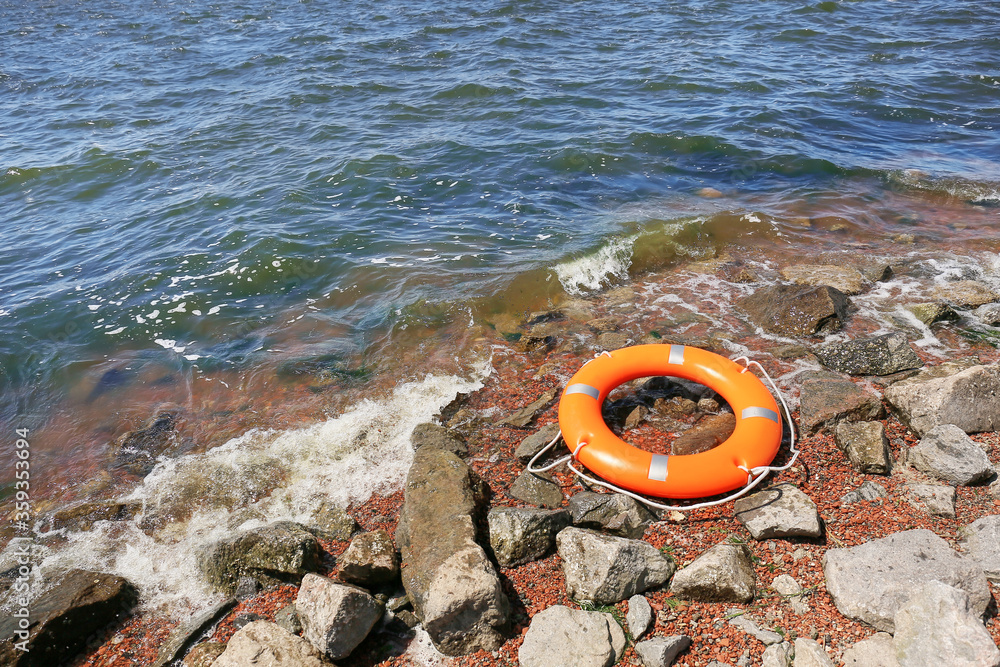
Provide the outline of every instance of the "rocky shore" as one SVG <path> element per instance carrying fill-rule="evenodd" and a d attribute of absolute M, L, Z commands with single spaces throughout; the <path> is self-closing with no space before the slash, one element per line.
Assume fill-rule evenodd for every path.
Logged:
<path fill-rule="evenodd" d="M 962 327 L 970 316 L 990 327 L 1000 324 L 1000 297 L 986 283 L 962 279 L 927 288 L 914 300 L 892 293 L 898 325 L 890 330 L 854 302 L 897 274 L 926 278 L 929 266 L 876 261 L 859 268 L 816 264 L 783 267 L 779 284 L 764 284 L 758 266 L 722 260 L 690 266 L 669 284 L 661 277 L 606 293 L 599 299 L 565 301 L 551 311 L 495 318 L 483 339 L 492 346 L 494 371 L 482 390 L 463 396 L 412 432 L 413 459 L 403 490 L 348 508 L 327 508 L 309 525 L 285 521 L 231 535 L 198 554 L 199 575 L 226 600 L 180 626 L 135 609 L 135 586 L 113 575 L 74 570 L 35 603 L 28 654 L 14 650 L 16 618 L 1 623 L 0 664 L 245 666 L 250 665 L 593 665 L 822 667 L 828 665 L 883 667 L 930 665 L 1000 666 L 997 596 L 1000 575 L 1000 360 L 996 349 Z M 638 343 L 695 345 L 729 356 L 747 352 L 759 359 L 792 399 L 801 457 L 756 492 L 737 501 L 706 509 L 653 510 L 627 497 L 584 485 L 561 467 L 546 475 L 525 472 L 526 462 L 557 434 L 556 409 L 564 382 L 596 351 Z M 726 439 L 736 421 L 722 397 L 691 383 L 654 378 L 624 385 L 605 404 L 605 421 L 635 445 L 662 453 L 683 454 L 705 451 Z M 736 309 L 707 315 L 653 307 L 665 294 L 696 290 L 707 276 L 729 292 Z M 160 415 L 143 432 L 123 440 L 115 456 L 143 467 L 170 417 Z M 77 527 L 134 516 L 141 509 L 103 505 L 70 517 Z M 962 352 L 937 357 L 912 343 L 932 331 Z M 844 334 L 827 343 L 821 336 L 836 330 Z M 787 437 L 776 461 L 789 458 Z"/>

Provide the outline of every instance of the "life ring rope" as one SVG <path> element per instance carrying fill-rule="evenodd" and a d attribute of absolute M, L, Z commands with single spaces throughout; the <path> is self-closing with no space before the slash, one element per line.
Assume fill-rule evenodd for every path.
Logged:
<path fill-rule="evenodd" d="M 758 368 L 778 398 L 783 410 L 785 419 L 789 428 L 791 458 L 783 466 L 758 466 L 751 469 L 741 465 L 736 467 L 747 472 L 748 477 L 747 484 L 738 491 L 720 499 L 687 505 L 668 505 L 656 502 L 606 481 L 595 479 L 573 466 L 572 461 L 578 458 L 579 451 L 589 443 L 581 440 L 572 452 L 543 467 L 534 467 L 536 462 L 557 443 L 562 436 L 561 431 L 530 460 L 526 468 L 528 472 L 536 473 L 545 472 L 564 464 L 579 477 L 591 483 L 625 495 L 656 509 L 667 510 L 687 511 L 720 505 L 736 499 L 744 495 L 760 484 L 769 473 L 786 470 L 794 464 L 801 452 L 796 447 L 796 434 L 790 411 L 782 393 L 770 376 L 760 363 L 745 356 L 740 356 L 731 361 L 742 362 L 746 365 L 739 373 L 746 373 L 752 365 Z M 598 358 L 603 355 L 612 356 L 606 351 L 594 357 Z"/>

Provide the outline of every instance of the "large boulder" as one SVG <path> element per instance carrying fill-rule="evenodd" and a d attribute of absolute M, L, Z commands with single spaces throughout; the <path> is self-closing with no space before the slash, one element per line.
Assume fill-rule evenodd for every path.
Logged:
<path fill-rule="evenodd" d="M 822 559 L 827 591 L 840 612 L 847 617 L 862 621 L 886 632 L 893 632 L 895 614 L 922 582 L 934 579 L 965 590 L 970 596 L 972 608 L 979 615 L 983 615 L 991 596 L 984 572 L 974 561 L 953 551 L 944 540 L 928 530 L 921 529 L 900 532 L 851 548 L 829 549 Z"/>
<path fill-rule="evenodd" d="M 709 602 L 734 602 L 745 603 L 753 599 L 756 592 L 756 578 L 749 548 L 744 544 L 724 542 L 712 547 L 674 575 L 670 589 L 677 597 Z"/>
<path fill-rule="evenodd" d="M 260 528 L 251 530 L 217 542 L 198 553 L 198 563 L 204 575 L 213 586 L 228 595 L 234 595 L 241 579 L 248 576 L 266 586 L 284 583 L 298 583 L 307 572 L 316 570 L 319 565 L 319 544 L 315 536 L 303 525 L 287 521 L 282 521 Z"/>
<path fill-rule="evenodd" d="M 290 633 L 273 623 L 261 619 L 250 623 L 235 633 L 229 641 L 224 652 L 212 663 L 212 667 L 332 667 L 332 663 L 328 662 L 316 648 L 306 640 Z"/>
<path fill-rule="evenodd" d="M 406 480 L 403 507 L 396 536 L 402 557 L 402 582 L 413 604 L 415 613 L 439 651 L 449 655 L 459 655 L 482 650 L 495 650 L 503 643 L 509 615 L 509 604 L 496 571 L 483 549 L 476 541 L 476 528 L 486 497 L 486 487 L 470 468 L 453 453 L 442 449 L 425 447 L 417 450 Z"/>
<path fill-rule="evenodd" d="M 568 507 L 574 526 L 599 530 L 620 536 L 636 539 L 641 538 L 647 527 L 657 519 L 656 515 L 645 506 L 628 496 L 618 493 L 599 493 L 584 491 L 571 496 Z"/>
<path fill-rule="evenodd" d="M 826 345 L 819 348 L 814 352 L 825 367 L 851 375 L 889 375 L 898 372 L 922 367 L 923 363 L 912 350 L 905 334 L 898 332 Z"/>
<path fill-rule="evenodd" d="M 550 667 L 554 665 L 572 665 L 582 667 L 609 667 L 616 662 L 616 651 L 610 626 L 614 621 L 606 614 L 573 609 L 560 605 L 553 605 L 534 616 L 518 653 L 520 667 Z"/>
<path fill-rule="evenodd" d="M 800 395 L 800 427 L 807 434 L 815 433 L 824 427 L 831 426 L 843 421 L 857 422 L 878 419 L 884 412 L 881 401 L 878 397 L 847 379 L 831 377 L 817 377 L 806 379 L 802 384 Z"/>
<path fill-rule="evenodd" d="M 746 497 L 738 499 L 734 505 L 734 515 L 749 531 L 754 539 L 761 540 L 782 537 L 821 537 L 822 527 L 816 504 L 803 492 L 791 484 L 784 483 L 775 485 Z"/>
<path fill-rule="evenodd" d="M 295 601 L 295 608 L 303 629 L 303 637 L 332 660 L 339 660 L 347 657 L 365 638 L 382 615 L 384 608 L 364 590 L 353 586 L 339 583 L 329 578 L 314 574 L 307 574 L 303 579 Z"/>
<path fill-rule="evenodd" d="M 635 594 L 665 584 L 675 572 L 674 562 L 653 546 L 643 541 L 607 535 L 588 530 L 569 527 L 557 534 L 557 550 L 562 559 L 568 595 L 575 600 L 600 604 L 614 604 Z"/>
<path fill-rule="evenodd" d="M 114 575 L 77 569 L 68 572 L 55 587 L 27 605 L 18 605 L 0 619 L 0 664 L 13 667 L 68 664 L 85 647 L 92 636 L 128 613 L 137 600 L 137 590 L 128 580 Z M 22 619 L 27 626 L 22 628 Z"/>
<path fill-rule="evenodd" d="M 981 566 L 988 580 L 995 582 L 1000 582 L 1000 515 L 990 515 L 981 518 L 964 527 L 960 532 L 963 537 L 961 545 L 963 550 L 967 555 Z"/>
<path fill-rule="evenodd" d="M 822 332 L 838 330 L 847 318 L 851 302 L 844 293 L 832 287 L 824 286 L 772 285 L 760 288 L 751 295 L 740 300 L 738 304 L 747 314 L 752 322 L 760 326 L 767 332 L 787 336 L 809 336 Z"/>
<path fill-rule="evenodd" d="M 986 480 L 995 473 L 993 466 L 983 450 L 960 428 L 951 424 L 940 424 L 930 429 L 919 442 L 907 452 L 907 463 L 918 469 L 955 485 L 969 485 Z"/>
<path fill-rule="evenodd" d="M 399 576 L 399 561 L 395 547 L 389 534 L 384 530 L 360 533 L 351 542 L 348 548 L 338 560 L 338 576 L 341 580 L 367 588 L 375 587 L 391 583 Z"/>
<path fill-rule="evenodd" d="M 903 422 L 920 436 L 941 424 L 954 424 L 967 433 L 1000 430 L 1000 362 L 989 365 L 977 365 L 965 368 L 957 364 L 949 364 L 927 369 L 915 376 L 893 384 L 885 389 L 884 396 Z"/>
<path fill-rule="evenodd" d="M 959 280 L 945 283 L 937 288 L 934 293 L 935 298 L 960 308 L 973 308 L 1000 301 L 1000 295 L 988 286 L 980 282 L 972 280 Z"/>
<path fill-rule="evenodd" d="M 503 567 L 512 567 L 539 559 L 554 551 L 556 546 L 556 535 L 570 523 L 570 514 L 566 509 L 548 510 L 532 508 L 496 507 L 489 510 L 488 519 L 490 544 L 499 565 Z"/>
<path fill-rule="evenodd" d="M 845 667 L 900 667 L 895 655 L 895 649 L 892 635 L 882 632 L 877 632 L 872 636 L 856 643 L 844 651 L 842 658 Z"/>
<path fill-rule="evenodd" d="M 894 618 L 895 632 L 893 641 L 896 657 L 901 667 L 923 667 L 927 665 L 947 665 L 951 667 L 1000 667 L 1000 652 L 982 622 L 981 614 L 972 609 L 968 593 L 964 591 L 935 580 L 929 580 L 917 589 L 907 602 L 898 609 Z"/>
<path fill-rule="evenodd" d="M 865 421 L 863 422 L 841 422 L 834 428 L 835 443 L 839 449 L 847 454 L 853 468 L 859 472 L 867 474 L 889 474 L 891 469 L 891 460 L 888 440 L 885 435 L 885 431 L 883 423 L 879 421 Z"/>

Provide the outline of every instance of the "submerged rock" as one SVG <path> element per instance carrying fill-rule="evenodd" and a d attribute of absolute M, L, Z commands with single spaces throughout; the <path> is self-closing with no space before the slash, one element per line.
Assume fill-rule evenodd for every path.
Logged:
<path fill-rule="evenodd" d="M 803 265 L 787 266 L 781 272 L 784 278 L 800 285 L 817 286 L 817 287 L 828 286 L 834 288 L 847 295 L 856 295 L 870 288 L 870 282 L 860 271 L 851 267 L 831 265 Z"/>
<path fill-rule="evenodd" d="M 940 424 L 954 424 L 967 433 L 1000 430 L 1000 363 L 986 366 L 980 365 L 965 368 L 960 364 L 946 364 L 928 369 L 915 376 L 893 384 L 885 389 L 884 396 L 904 423 L 920 436 Z"/>
<path fill-rule="evenodd" d="M 68 572 L 56 586 L 28 605 L 30 625 L 22 629 L 19 624 L 20 618 L 12 613 L 5 613 L 0 621 L 0 664 L 12 667 L 69 664 L 87 644 L 91 637 L 130 611 L 137 601 L 138 593 L 133 584 L 124 578 L 109 574 L 76 569 Z"/>
<path fill-rule="evenodd" d="M 211 545 L 198 554 L 198 564 L 208 581 L 217 589 L 229 595 L 234 595 L 242 577 L 249 577 L 258 581 L 265 587 L 282 583 L 298 583 L 307 572 L 319 569 L 319 544 L 315 536 L 303 525 L 287 521 L 282 521 L 228 538 Z"/>
<path fill-rule="evenodd" d="M 172 444 L 176 421 L 176 414 L 169 412 L 160 412 L 150 419 L 143 428 L 124 433 L 109 446 L 112 467 L 123 469 L 137 476 L 144 477 L 152 471 L 158 457 Z"/>
<path fill-rule="evenodd" d="M 965 590 L 970 596 L 973 611 L 981 616 L 992 596 L 982 570 L 974 561 L 953 551 L 944 540 L 928 530 L 920 529 L 901 532 L 851 548 L 829 549 L 824 556 L 823 565 L 827 590 L 842 615 L 870 624 L 881 631 L 893 632 L 895 615 L 920 583 L 934 579 Z"/>
<path fill-rule="evenodd" d="M 643 541 L 602 534 L 592 531 L 569 527 L 557 534 L 557 550 L 562 559 L 568 595 L 574 599 L 597 604 L 613 604 L 626 599 L 635 594 L 665 584 L 676 570 L 673 561 L 653 546 Z"/>
<path fill-rule="evenodd" d="M 971 280 L 963 280 L 946 283 L 937 288 L 934 293 L 936 298 L 959 308 L 973 308 L 1000 301 L 1000 295 L 983 283 Z"/>
<path fill-rule="evenodd" d="M 928 326 L 935 323 L 945 321 L 956 321 L 960 319 L 960 315 L 948 304 L 937 302 L 920 303 L 909 304 L 904 307 L 920 322 Z"/>
<path fill-rule="evenodd" d="M 899 332 L 894 332 L 889 334 L 839 343 L 835 343 L 818 348 L 815 353 L 825 367 L 851 375 L 886 375 L 922 367 L 923 363 L 913 351 L 905 335 Z"/>
<path fill-rule="evenodd" d="M 809 336 L 822 332 L 838 330 L 847 319 L 850 303 L 848 297 L 841 291 L 829 286 L 814 287 L 791 285 L 774 285 L 760 288 L 751 295 L 739 301 L 738 305 L 747 313 L 751 321 L 760 326 L 767 332 L 787 336 Z"/>

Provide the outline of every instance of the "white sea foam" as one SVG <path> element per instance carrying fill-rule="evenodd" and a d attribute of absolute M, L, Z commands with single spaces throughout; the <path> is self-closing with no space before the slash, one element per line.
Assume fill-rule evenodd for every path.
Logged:
<path fill-rule="evenodd" d="M 628 270 L 631 265 L 633 247 L 637 236 L 615 238 L 594 252 L 554 266 L 555 272 L 564 289 L 571 294 L 578 295 L 608 287 L 616 280 L 625 280 L 628 276 Z"/>
<path fill-rule="evenodd" d="M 484 364 L 471 378 L 427 375 L 424 379 L 400 384 L 389 397 L 378 400 L 363 400 L 339 416 L 305 428 L 283 431 L 252 431 L 208 452 L 161 461 L 128 498 L 143 502 L 143 513 L 132 522 L 98 522 L 92 531 L 67 535 L 68 543 L 59 548 L 39 547 L 37 561 L 42 574 L 73 568 L 95 569 L 124 576 L 139 586 L 144 606 L 184 616 L 218 599 L 199 574 L 196 557 L 199 550 L 240 529 L 249 529 L 280 520 L 308 522 L 321 503 L 341 507 L 368 499 L 372 494 L 392 492 L 401 487 L 413 457 L 409 437 L 415 425 L 429 420 L 459 393 L 478 389 L 489 370 Z"/>

